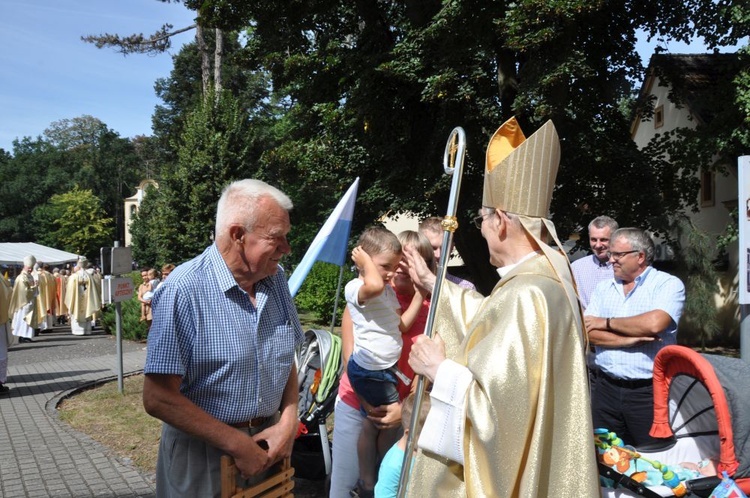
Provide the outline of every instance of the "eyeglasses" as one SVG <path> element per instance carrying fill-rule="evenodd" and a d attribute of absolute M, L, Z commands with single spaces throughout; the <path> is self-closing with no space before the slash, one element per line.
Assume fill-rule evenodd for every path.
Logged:
<path fill-rule="evenodd" d="M 485 218 L 489 216 L 491 216 L 495 214 L 494 210 L 493 212 L 484 214 L 481 214 L 473 218 L 472 220 L 476 227 L 476 228 L 481 230 L 482 224 Z"/>
<path fill-rule="evenodd" d="M 618 261 L 625 256 L 629 254 L 634 253 L 641 252 L 637 250 L 629 250 L 631 251 L 617 252 L 607 252 L 606 254 L 608 258 L 608 259 L 612 259 L 616 261 Z"/>

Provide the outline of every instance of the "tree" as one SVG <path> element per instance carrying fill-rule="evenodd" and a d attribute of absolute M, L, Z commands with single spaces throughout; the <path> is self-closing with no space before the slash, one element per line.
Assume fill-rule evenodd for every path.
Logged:
<path fill-rule="evenodd" d="M 210 10 L 210 3 L 191 0 L 185 0 L 182 2 L 187 8 L 198 11 L 198 16 L 195 24 L 174 30 L 172 24 L 165 24 L 153 34 L 147 37 L 142 34 L 136 34 L 125 36 L 107 33 L 99 35 L 88 35 L 80 37 L 83 41 L 94 44 L 97 48 L 112 47 L 124 55 L 135 53 L 155 55 L 164 52 L 171 47 L 171 39 L 174 35 L 194 29 L 196 30 L 196 42 L 201 55 L 201 77 L 203 93 L 205 96 L 212 85 L 218 97 L 222 89 L 221 70 L 223 54 L 223 33 L 220 27 L 214 28 L 214 62 L 213 83 L 211 76 L 211 66 L 209 56 L 209 48 L 205 40 L 205 29 L 207 25 L 202 13 Z M 164 2 L 169 2 L 172 0 L 158 0 Z"/>
<path fill-rule="evenodd" d="M 34 220 L 37 239 L 43 243 L 74 253 L 84 255 L 93 260 L 98 257 L 100 247 L 111 245 L 113 230 L 113 220 L 105 216 L 101 201 L 95 196 L 91 190 L 83 190 L 76 186 L 69 192 L 54 195 L 50 198 L 49 203 L 36 208 L 32 216 Z"/>
<path fill-rule="evenodd" d="M 247 58 L 271 73 L 277 98 L 286 98 L 291 104 L 281 145 L 263 155 L 264 168 L 304 178 L 295 195 L 303 199 L 338 188 L 356 174 L 362 181 L 354 232 L 387 211 L 411 210 L 421 214 L 439 214 L 446 204 L 447 184 L 439 167 L 445 139 L 453 126 L 460 124 L 468 132 L 468 154 L 459 217 L 463 228 L 480 204 L 486 142 L 494 129 L 514 114 L 528 134 L 552 118 L 563 142 L 562 160 L 551 213 L 562 237 L 581 229 L 596 214 L 614 215 L 623 225 L 638 225 L 664 235 L 675 206 L 690 206 L 696 202 L 694 185 L 673 176 L 689 173 L 662 169 L 628 139 L 635 106 L 633 81 L 642 78 L 643 68 L 635 47 L 638 28 L 653 36 L 685 40 L 696 32 L 714 47 L 734 42 L 747 31 L 747 16 L 733 23 L 719 22 L 728 11 L 739 12 L 741 2 L 669 1 L 654 5 L 641 3 L 528 0 L 512 3 L 465 0 L 450 2 L 290 2 L 271 0 L 249 4 L 255 37 Z M 476 231 L 460 228 L 455 240 L 481 289 L 487 292 L 495 281 L 484 256 L 484 243 Z M 317 152 L 314 172 L 310 170 L 310 151 Z"/>
<path fill-rule="evenodd" d="M 84 189 L 91 189 L 102 201 L 103 207 L 107 216 L 114 218 L 116 227 L 115 236 L 121 242 L 124 238 L 124 217 L 122 210 L 124 187 L 137 185 L 144 175 L 144 166 L 130 141 L 122 138 L 98 119 L 87 115 L 81 117 L 53 122 L 45 132 L 45 137 L 55 146 L 62 151 L 73 172 L 68 181 L 61 181 L 61 187 L 66 189 L 75 184 Z M 53 190 L 50 195 L 60 190 Z"/>
<path fill-rule="evenodd" d="M 225 91 L 216 101 L 210 93 L 211 98 L 202 100 L 188 118 L 183 135 L 175 145 L 178 156 L 176 167 L 165 170 L 161 180 L 158 196 L 147 195 L 142 205 L 142 212 L 133 223 L 133 230 L 140 235 L 134 242 L 140 245 L 145 242 L 152 246 L 152 250 L 138 247 L 138 254 L 150 257 L 157 261 L 180 262 L 195 256 L 212 242 L 216 203 L 225 185 L 234 180 L 254 175 L 248 153 L 246 138 L 249 134 L 247 114 L 236 99 Z"/>
<path fill-rule="evenodd" d="M 173 59 L 174 65 L 169 77 L 157 80 L 155 84 L 156 95 L 164 102 L 157 106 L 152 119 L 155 138 L 159 147 L 161 162 L 175 162 L 175 151 L 171 144 L 178 139 L 183 130 L 185 121 L 190 111 L 194 109 L 202 98 L 202 91 L 199 50 L 195 42 L 185 45 Z M 222 69 L 223 88 L 237 97 L 255 122 L 260 117 L 268 114 L 268 110 L 271 105 L 268 98 L 270 84 L 267 75 L 260 71 L 252 71 L 245 68 L 242 56 L 242 49 L 236 33 L 227 33 L 224 38 L 224 55 Z M 213 44 L 213 36 L 207 36 L 206 43 Z"/>
<path fill-rule="evenodd" d="M 647 151 L 639 151 L 627 137 L 637 105 L 632 81 L 642 79 L 643 67 L 635 49 L 637 29 L 657 38 L 684 40 L 697 35 L 711 47 L 730 45 L 748 33 L 747 5 L 742 1 L 670 0 L 661 3 L 524 0 L 517 2 L 478 1 L 368 2 L 261 0 L 253 3 L 222 0 L 184 1 L 198 13 L 198 25 L 230 32 L 244 26 L 253 27 L 240 57 L 243 69 L 271 75 L 273 93 L 267 101 L 278 103 L 261 123 L 266 140 L 256 173 L 288 192 L 302 209 L 292 215 L 299 247 L 310 241 L 333 198 L 338 198 L 354 176 L 362 177 L 354 233 L 387 212 L 412 211 L 420 215 L 443 213 L 450 183 L 439 168 L 446 137 L 455 124 L 463 126 L 468 136 L 468 151 L 459 210 L 460 227 L 455 240 L 481 290 L 487 292 L 495 282 L 480 234 L 469 225 L 480 203 L 486 143 L 491 133 L 508 117 L 516 115 L 527 135 L 552 118 L 562 140 L 562 160 L 551 212 L 562 238 L 583 228 L 594 215 L 610 214 L 624 225 L 638 225 L 666 235 L 673 212 L 696 203 L 695 186 L 686 170 L 667 169 Z"/>
<path fill-rule="evenodd" d="M 14 141 L 14 156 L 6 162 L 0 162 L 0 239 L 11 242 L 26 242 L 34 239 L 34 228 L 31 213 L 35 207 L 45 204 L 52 194 L 69 189 L 69 182 L 75 171 L 73 165 L 66 160 L 66 154 L 48 142 L 40 138 L 33 140 L 27 137 L 19 141 Z"/>

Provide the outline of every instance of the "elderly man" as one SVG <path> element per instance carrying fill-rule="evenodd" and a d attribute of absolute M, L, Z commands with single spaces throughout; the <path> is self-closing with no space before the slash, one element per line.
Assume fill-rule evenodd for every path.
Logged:
<path fill-rule="evenodd" d="M 593 421 L 595 425 L 617 433 L 625 443 L 636 446 L 656 442 L 648 434 L 653 421 L 653 387 L 652 382 L 654 358 L 660 349 L 667 345 L 676 343 L 677 327 L 685 300 L 685 287 L 678 278 L 653 268 L 654 242 L 643 230 L 636 228 L 622 228 L 613 233 L 608 255 L 614 269 L 614 278 L 598 285 L 586 310 L 585 323 L 591 343 L 595 345 L 595 363 L 599 372 L 592 398 Z"/>
<path fill-rule="evenodd" d="M 304 335 L 279 261 L 291 251 L 287 239 L 290 228 L 289 212 L 293 204 L 282 192 L 258 180 L 242 180 L 227 186 L 219 200 L 216 213 L 215 242 L 196 258 L 175 268 L 164 285 L 158 288 L 152 301 L 153 321 L 149 335 L 143 399 L 146 412 L 164 421 L 157 465 L 157 497 L 219 497 L 221 489 L 220 458 L 224 453 L 233 457 L 243 478 L 260 479 L 273 464 L 290 455 L 297 428 L 297 375 L 294 363 L 295 348 Z"/>
<path fill-rule="evenodd" d="M 19 342 L 24 343 L 28 343 L 33 342 L 34 333 L 36 328 L 39 327 L 41 316 L 40 310 L 37 305 L 37 296 L 39 291 L 32 274 L 36 259 L 33 255 L 25 256 L 23 261 L 24 265 L 22 271 L 16 278 L 13 289 L 8 313 L 12 318 L 12 327 L 13 335 L 19 337 Z"/>
<path fill-rule="evenodd" d="M 597 472 L 592 443 L 592 428 L 584 358 L 585 348 L 581 314 L 567 257 L 546 242 L 550 236 L 560 248 L 552 223 L 546 219 L 559 162 L 559 141 L 551 120 L 526 140 L 514 118 L 509 120 L 494 134 L 487 151 L 483 205 L 476 220 L 488 245 L 491 263 L 497 267 L 502 279 L 487 298 L 446 281 L 439 297 L 435 339 L 420 336 L 408 359 L 414 370 L 434 383 L 430 394 L 431 408 L 418 441 L 419 449 L 408 487 L 409 496 L 588 497 L 599 496 Z M 413 281 L 431 291 L 436 279 L 413 252 L 406 253 Z"/>
<path fill-rule="evenodd" d="M 583 309 L 587 308 L 592 292 L 601 281 L 613 279 L 613 269 L 608 256 L 609 247 L 611 234 L 619 228 L 618 223 L 613 219 L 607 216 L 599 216 L 591 221 L 588 226 L 589 241 L 592 254 L 574 261 L 571 266 L 577 286 Z"/>

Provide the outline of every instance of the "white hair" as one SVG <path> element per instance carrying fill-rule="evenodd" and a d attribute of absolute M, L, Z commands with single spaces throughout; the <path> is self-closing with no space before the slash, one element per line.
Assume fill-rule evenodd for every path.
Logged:
<path fill-rule="evenodd" d="M 215 230 L 215 238 L 217 239 L 225 233 L 229 226 L 236 224 L 240 224 L 249 230 L 253 229 L 257 219 L 257 203 L 264 197 L 268 197 L 275 201 L 283 210 L 290 211 L 293 206 L 292 202 L 286 194 L 262 181 L 253 179 L 244 179 L 232 183 L 225 188 L 218 202 L 217 207 Z"/>

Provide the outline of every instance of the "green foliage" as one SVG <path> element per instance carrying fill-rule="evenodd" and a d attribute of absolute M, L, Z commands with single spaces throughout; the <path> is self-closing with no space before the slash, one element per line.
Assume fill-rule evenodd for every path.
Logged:
<path fill-rule="evenodd" d="M 54 194 L 63 194 L 78 185 L 81 189 L 92 191 L 101 201 L 105 216 L 114 219 L 119 232 L 112 233 L 122 241 L 122 201 L 125 187 L 136 185 L 143 175 L 142 163 L 130 141 L 122 138 L 99 120 L 91 116 L 83 116 L 53 122 L 41 138 L 32 139 L 28 137 L 14 141 L 13 157 L 0 162 L 0 241 L 32 241 L 39 232 L 30 214 L 34 209 L 44 205 Z M 111 245 L 111 238 L 106 245 Z"/>
<path fill-rule="evenodd" d="M 139 209 L 131 219 L 131 242 L 133 258 L 142 267 L 146 266 L 159 267 L 160 255 L 158 248 L 159 244 L 158 233 L 152 233 L 149 228 L 155 223 L 156 217 L 155 213 L 159 204 L 157 200 L 160 194 L 160 190 L 150 185 L 146 188 L 144 197 Z"/>
<path fill-rule="evenodd" d="M 142 206 L 143 210 L 133 223 L 133 229 L 139 235 L 133 242 L 138 245 L 137 254 L 146 255 L 156 261 L 180 262 L 196 256 L 212 243 L 216 205 L 225 185 L 234 180 L 253 175 L 253 171 L 248 169 L 252 163 L 246 141 L 249 130 L 247 115 L 237 99 L 227 92 L 222 93 L 217 100 L 211 91 L 189 115 L 181 138 L 173 144 L 177 151 L 178 161 L 175 166 L 166 168 L 159 183 L 159 195 L 147 195 Z M 153 245 L 149 250 L 141 244 Z"/>
<path fill-rule="evenodd" d="M 316 262 L 311 269 L 295 298 L 296 303 L 300 309 L 314 314 L 317 323 L 329 325 L 332 319 L 341 267 L 326 262 Z M 336 319 L 339 324 L 346 302 L 344 296 L 344 287 L 346 283 L 357 276 L 349 268 L 345 268 L 342 280 Z"/>
<path fill-rule="evenodd" d="M 680 262 L 686 276 L 686 299 L 683 311 L 683 318 L 698 330 L 701 347 L 705 347 L 706 343 L 716 339 L 720 331 L 717 321 L 717 310 L 715 304 L 715 297 L 719 290 L 718 281 L 718 275 L 713 266 L 716 253 L 710 236 L 696 228 L 687 217 L 682 217 L 677 224 L 677 229 L 680 239 L 685 241 L 678 254 Z"/>
<path fill-rule="evenodd" d="M 725 229 L 724 233 L 718 236 L 716 245 L 719 252 L 726 252 L 727 248 L 730 244 L 739 240 L 738 212 L 738 208 L 736 206 L 730 213 L 730 220 Z"/>
<path fill-rule="evenodd" d="M 136 291 L 131 299 L 121 302 L 122 324 L 122 335 L 123 339 L 139 341 L 146 339 L 148 332 L 148 328 L 145 322 L 140 321 L 140 316 L 141 304 L 137 296 L 137 288 L 141 281 L 140 273 L 136 271 L 126 275 L 134 281 Z M 110 304 L 104 309 L 102 319 L 102 325 L 105 331 L 112 335 L 116 335 L 116 327 L 115 304 Z"/>
<path fill-rule="evenodd" d="M 61 194 L 52 195 L 48 203 L 40 206 L 34 210 L 32 217 L 35 223 L 37 239 L 54 247 L 58 247 L 66 251 L 84 255 L 93 260 L 98 256 L 100 248 L 109 245 L 112 239 L 112 219 L 106 217 L 100 201 L 91 190 L 83 190 L 76 186 L 71 191 Z"/>

